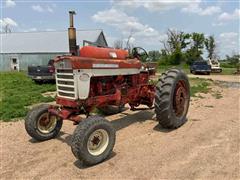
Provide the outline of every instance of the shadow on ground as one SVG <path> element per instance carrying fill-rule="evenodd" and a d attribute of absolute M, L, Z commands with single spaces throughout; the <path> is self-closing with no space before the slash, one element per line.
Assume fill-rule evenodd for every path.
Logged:
<path fill-rule="evenodd" d="M 155 120 L 155 114 L 153 110 L 142 110 L 132 114 L 130 114 L 126 112 L 119 113 L 118 115 L 120 118 L 111 121 L 112 124 L 116 131 L 119 131 L 130 126 L 135 123 L 142 123 L 149 120 L 151 121 Z M 67 145 L 71 146 L 72 138 L 72 134 L 64 133 L 66 132 L 61 131 L 57 137 L 55 139 L 67 144 Z M 161 125 L 158 124 L 152 128 L 154 129 L 152 130 L 160 132 L 167 133 L 173 131 L 170 129 L 166 129 L 161 126 Z M 84 165 L 80 160 L 76 160 L 74 163 L 75 166 L 80 169 L 85 169 L 90 167 L 91 166 Z M 112 153 L 104 162 L 114 157 L 116 154 L 117 153 L 113 152 Z M 29 142 L 34 143 L 42 143 L 30 138 Z"/>

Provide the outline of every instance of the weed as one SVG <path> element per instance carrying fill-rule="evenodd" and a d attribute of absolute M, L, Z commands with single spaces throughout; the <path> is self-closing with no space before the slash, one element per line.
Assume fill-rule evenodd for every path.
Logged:
<path fill-rule="evenodd" d="M 216 91 L 212 93 L 212 96 L 216 98 L 217 99 L 221 99 L 223 97 L 220 91 Z"/>
<path fill-rule="evenodd" d="M 203 98 L 203 96 L 199 95 L 197 97 L 197 93 L 204 93 L 204 94 L 208 93 L 210 89 L 209 86 L 211 85 L 210 81 L 204 79 L 196 78 L 190 78 L 190 84 L 191 88 L 190 92 L 191 90 L 190 94 L 192 97 L 196 97 Z"/>

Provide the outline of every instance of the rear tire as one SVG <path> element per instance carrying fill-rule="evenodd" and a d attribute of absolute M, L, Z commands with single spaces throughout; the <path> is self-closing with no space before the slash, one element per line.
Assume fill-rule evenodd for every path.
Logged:
<path fill-rule="evenodd" d="M 93 165 L 101 162 L 107 158 L 111 153 L 115 144 L 115 140 L 116 134 L 115 130 L 110 122 L 109 122 L 103 118 L 98 116 L 91 116 L 79 123 L 73 134 L 71 149 L 75 157 L 81 161 L 85 164 L 89 165 Z"/>
<path fill-rule="evenodd" d="M 187 120 L 186 116 L 188 111 L 189 104 L 190 98 L 190 92 L 189 83 L 188 79 L 186 75 L 182 70 L 176 69 L 172 69 L 164 73 L 163 73 L 156 87 L 155 104 L 154 102 L 155 107 L 155 111 L 157 120 L 158 120 L 160 125 L 165 128 L 177 128 L 184 124 Z"/>
<path fill-rule="evenodd" d="M 58 135 L 61 129 L 63 121 L 55 116 L 53 115 L 49 115 L 48 110 L 49 105 L 45 104 L 35 107 L 31 110 L 30 110 L 25 119 L 25 128 L 27 132 L 30 136 L 36 140 L 41 141 L 52 139 Z"/>

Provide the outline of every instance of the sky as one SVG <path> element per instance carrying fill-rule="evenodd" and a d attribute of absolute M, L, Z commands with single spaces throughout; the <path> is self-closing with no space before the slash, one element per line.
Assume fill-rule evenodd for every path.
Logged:
<path fill-rule="evenodd" d="M 4 25 L 8 24 L 13 32 L 51 31 L 67 30 L 69 23 L 68 10 L 76 10 L 75 23 L 76 29 L 102 29 L 110 46 L 117 40 L 121 40 L 126 41 L 130 34 L 133 34 L 129 41 L 135 46 L 140 46 L 148 50 L 159 50 L 163 47 L 161 41 L 166 40 L 166 33 L 168 29 L 173 29 L 178 31 L 203 33 L 207 36 L 214 35 L 217 45 L 217 54 L 223 59 L 226 54 L 231 55 L 234 53 L 239 53 L 239 49 L 240 39 L 239 35 L 240 23 L 240 9 L 238 0 L 172 0 L 151 0 L 147 1 L 137 0 L 97 0 L 60 0 L 56 1 L 52 0 L 0 0 L 0 9 L 1 13 L 0 22 L 1 31 Z"/>

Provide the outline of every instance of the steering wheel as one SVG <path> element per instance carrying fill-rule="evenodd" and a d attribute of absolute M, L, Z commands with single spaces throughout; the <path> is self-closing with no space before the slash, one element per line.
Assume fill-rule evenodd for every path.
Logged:
<path fill-rule="evenodd" d="M 133 58 L 136 58 L 140 60 L 141 61 L 145 62 L 147 60 L 148 56 L 148 54 L 146 50 L 141 47 L 134 47 L 132 50 L 132 54 Z"/>

